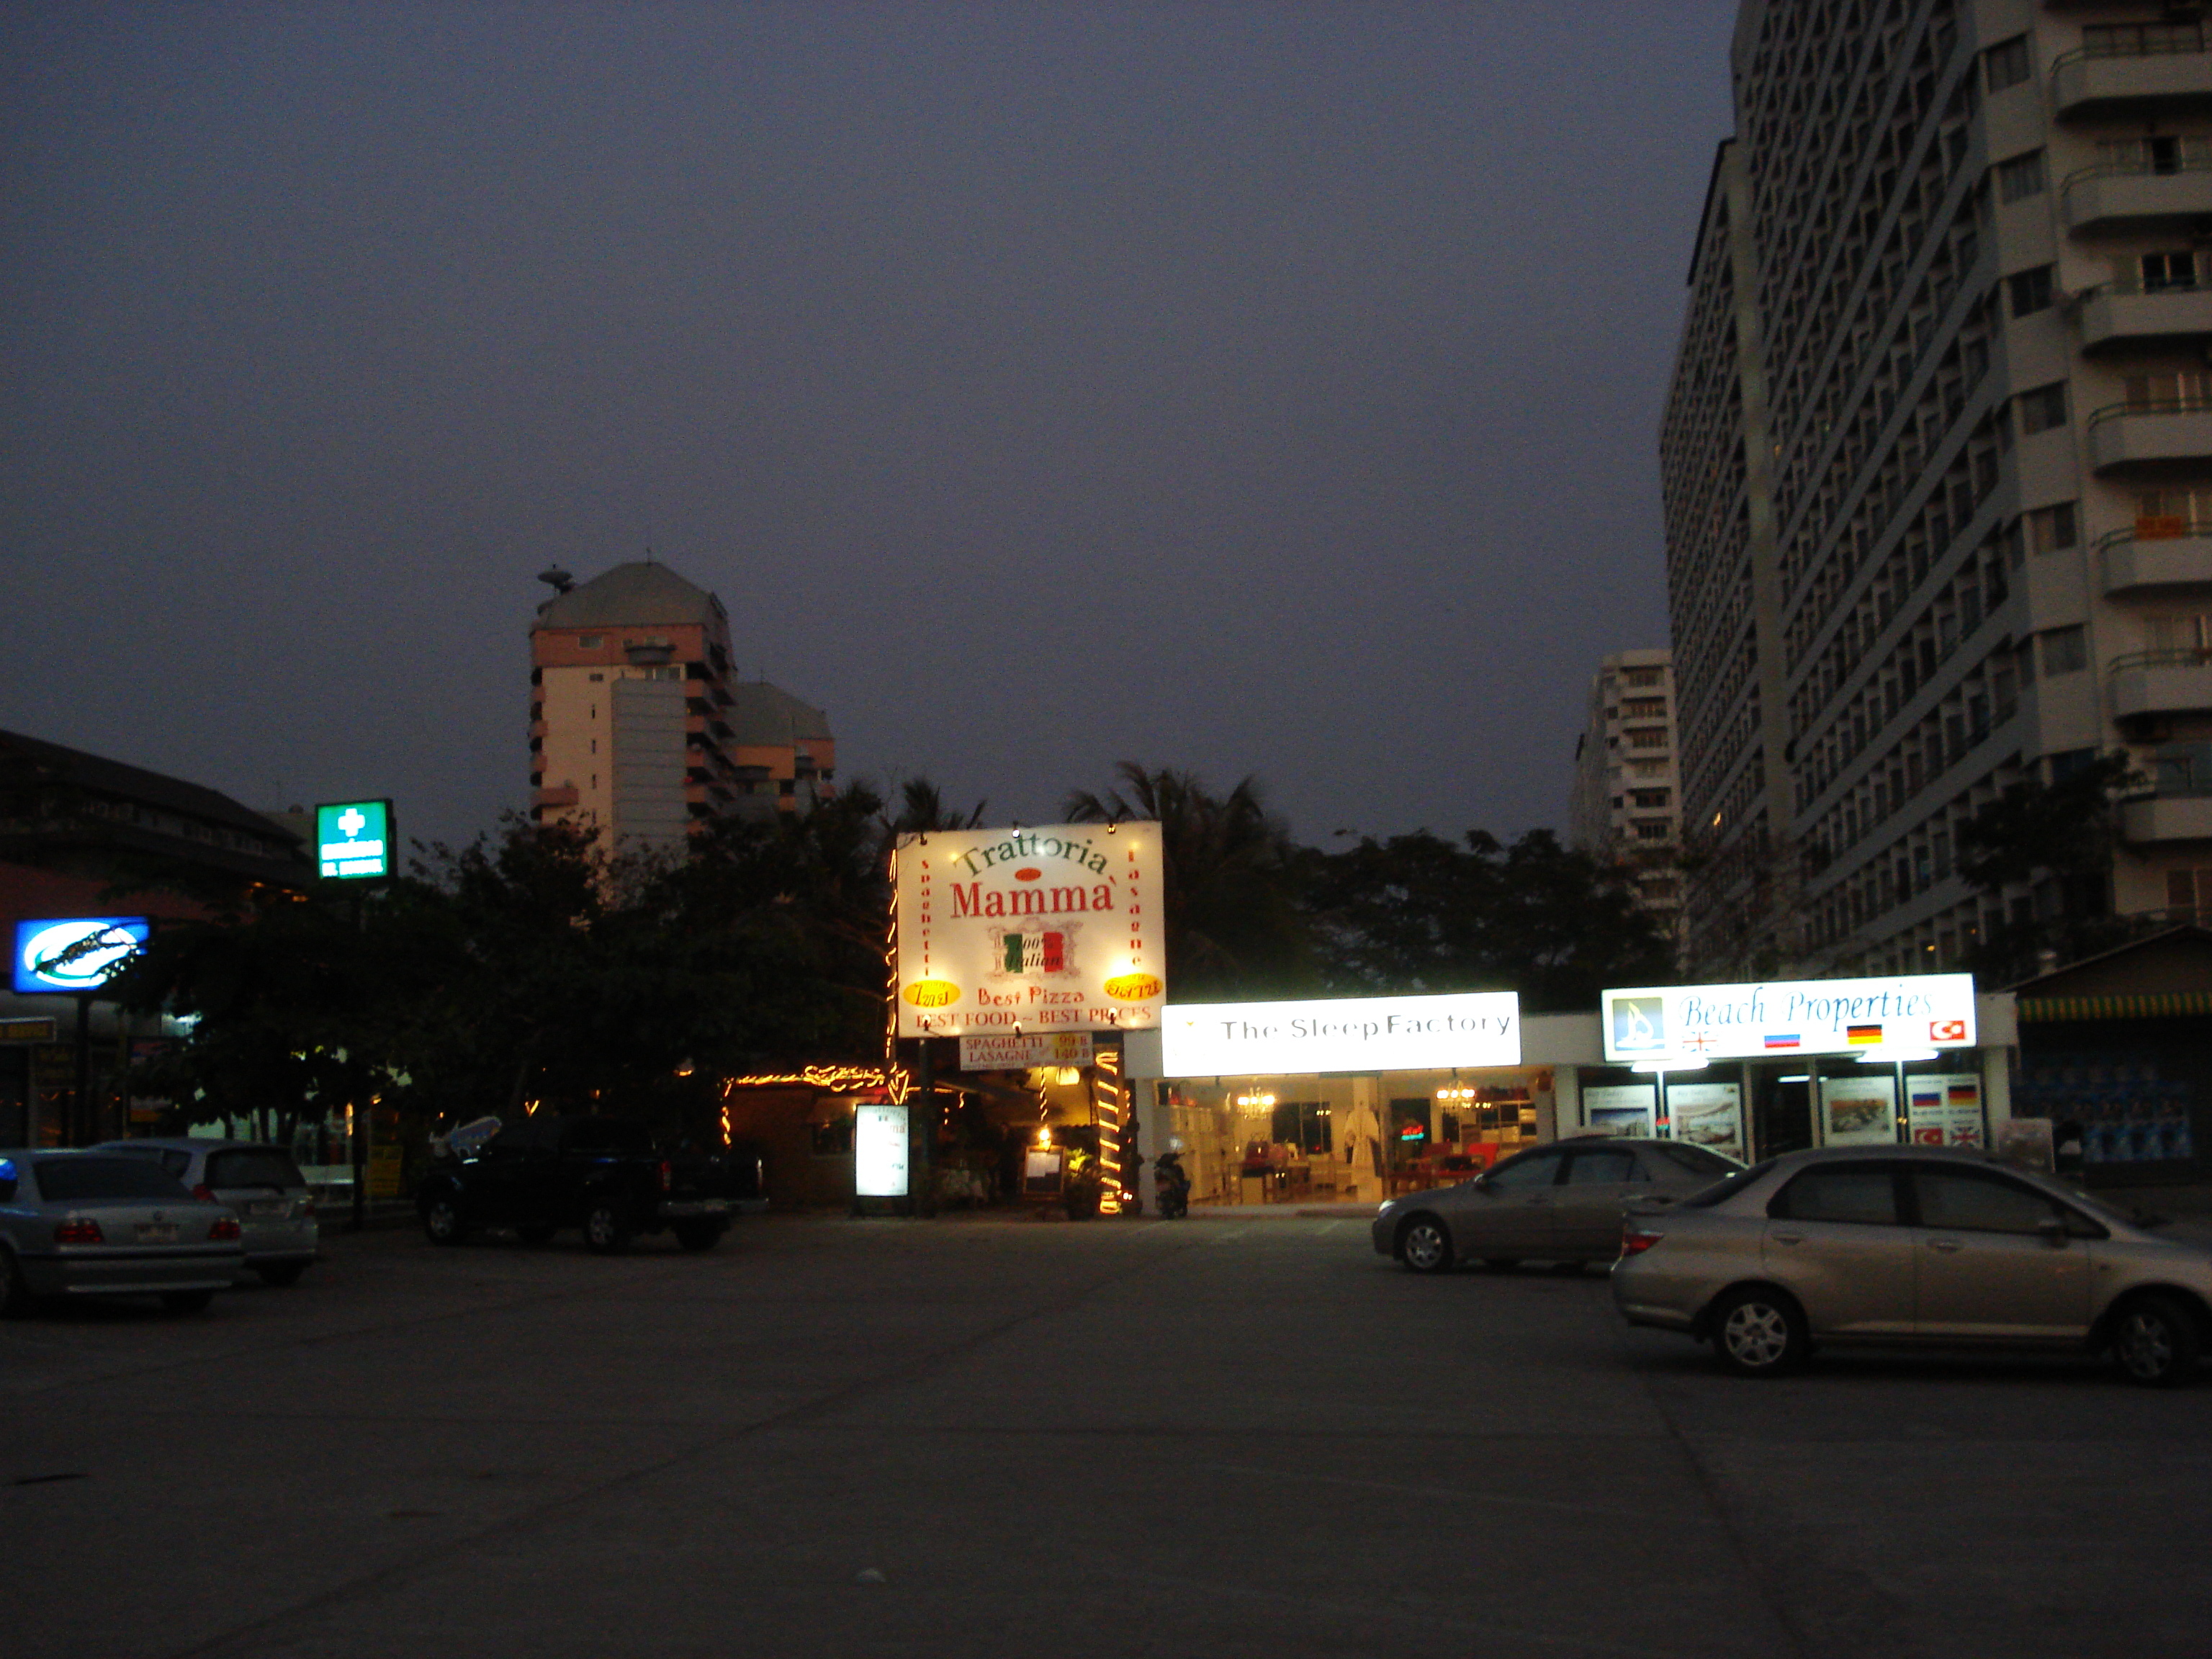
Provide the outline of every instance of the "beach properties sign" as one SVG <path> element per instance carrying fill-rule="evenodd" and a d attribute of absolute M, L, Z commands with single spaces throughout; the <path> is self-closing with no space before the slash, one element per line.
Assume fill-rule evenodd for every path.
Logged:
<path fill-rule="evenodd" d="M 1138 822 L 926 832 L 901 836 L 895 853 L 897 1030 L 901 1036 L 1037 1033 L 1156 1027 L 1166 994 L 1159 825 Z"/>
<path fill-rule="evenodd" d="M 1977 1040 L 1972 976 L 1960 974 L 1604 990 L 1601 998 L 1606 1059 L 1615 1063 L 1671 1061 L 1692 1065 L 1716 1060 L 1888 1049 L 1918 1051 L 1972 1047 Z"/>

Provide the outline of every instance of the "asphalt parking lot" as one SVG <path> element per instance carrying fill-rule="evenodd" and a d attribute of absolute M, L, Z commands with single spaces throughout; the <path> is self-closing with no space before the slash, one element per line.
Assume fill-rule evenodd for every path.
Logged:
<path fill-rule="evenodd" d="M 716 1254 L 690 1257 L 663 1240 L 616 1260 L 490 1241 L 439 1252 L 408 1231 L 328 1239 L 328 1260 L 291 1291 L 240 1287 L 199 1319 L 99 1307 L 0 1326 L 0 1533 L 12 1659 L 240 1656 L 1179 1655 L 2089 1656 L 2203 1653 L 2212 1624 L 2212 1380 L 2164 1395 L 2125 1388 L 2093 1364 L 1855 1357 L 1777 1383 L 1731 1380 L 1687 1341 L 1621 1327 L 1598 1273 L 1413 1277 L 1375 1257 L 1358 1219 L 930 1223 L 773 1218 L 742 1225 Z"/>

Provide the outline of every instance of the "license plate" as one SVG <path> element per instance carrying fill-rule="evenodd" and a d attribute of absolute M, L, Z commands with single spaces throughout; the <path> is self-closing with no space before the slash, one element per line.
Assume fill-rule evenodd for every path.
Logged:
<path fill-rule="evenodd" d="M 178 1238 L 178 1226 L 173 1224 L 142 1223 L 136 1227 L 137 1242 L 143 1244 L 174 1244 Z"/>
<path fill-rule="evenodd" d="M 281 1216 L 286 1213 L 289 1208 L 289 1201 L 283 1200 L 254 1200 L 247 1206 L 249 1214 L 264 1217 Z"/>

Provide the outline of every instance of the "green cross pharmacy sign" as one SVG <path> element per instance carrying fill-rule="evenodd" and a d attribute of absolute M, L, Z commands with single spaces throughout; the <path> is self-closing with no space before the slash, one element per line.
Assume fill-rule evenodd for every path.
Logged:
<path fill-rule="evenodd" d="M 386 799 L 318 805 L 315 813 L 319 872 L 323 878 L 346 880 L 383 879 L 391 876 L 393 817 L 391 802 Z"/>

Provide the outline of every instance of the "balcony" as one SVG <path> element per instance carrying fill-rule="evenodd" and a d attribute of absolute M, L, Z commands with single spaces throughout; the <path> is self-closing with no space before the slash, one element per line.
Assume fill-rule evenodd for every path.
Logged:
<path fill-rule="evenodd" d="M 2195 524 L 2183 519 L 2139 518 L 2134 529 L 2116 532 L 2098 542 L 2105 594 L 2112 598 L 2153 590 L 2212 584 L 2212 525 Z"/>
<path fill-rule="evenodd" d="M 2166 399 L 2148 399 L 2106 406 L 2090 416 L 2087 437 L 2091 465 L 2100 472 L 2166 471 L 2175 463 L 2201 462 L 2212 458 L 2212 398 L 2188 397 Z"/>
<path fill-rule="evenodd" d="M 2121 831 L 2124 841 L 2132 845 L 2190 841 L 2212 841 L 2212 795 L 2173 798 L 2160 796 L 2128 800 L 2121 807 Z"/>
<path fill-rule="evenodd" d="M 2205 35 L 2199 26 L 2157 26 L 2131 40 L 2094 45 L 2063 54 L 2051 67 L 2053 110 L 2060 118 L 2123 116 L 2148 117 L 2198 110 L 2212 104 L 2212 56 L 2207 56 Z"/>
<path fill-rule="evenodd" d="M 2069 176 L 2063 187 L 2064 219 L 2069 229 L 2124 232 L 2186 228 L 2192 220 L 2212 214 L 2212 162 L 2191 158 L 2158 161 L 2108 163 L 2090 167 Z"/>
<path fill-rule="evenodd" d="M 2191 648 L 2136 653 L 2116 659 L 2111 665 L 2111 708 L 2115 719 L 2212 712 L 2212 649 Z"/>
<path fill-rule="evenodd" d="M 2090 352 L 2128 346 L 2168 346 L 2212 336 L 2212 284 L 2182 283 L 2146 290 L 2139 278 L 2129 283 L 2107 284 L 2088 290 L 2082 297 L 2080 316 L 2083 349 Z"/>

